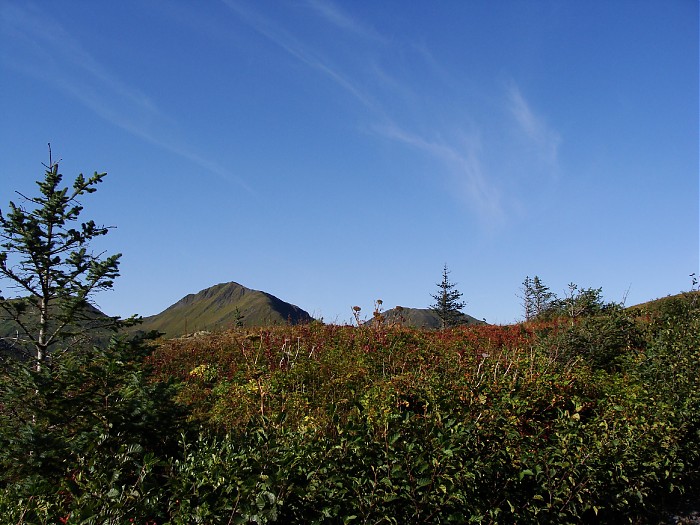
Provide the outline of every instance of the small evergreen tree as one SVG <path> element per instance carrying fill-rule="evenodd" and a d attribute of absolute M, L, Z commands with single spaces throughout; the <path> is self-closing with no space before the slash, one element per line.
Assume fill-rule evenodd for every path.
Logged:
<path fill-rule="evenodd" d="M 549 289 L 541 280 L 537 275 L 533 278 L 526 276 L 522 286 L 522 294 L 521 298 L 526 322 L 532 320 L 548 311 L 551 307 L 553 302 L 556 298 L 554 294 Z"/>
<path fill-rule="evenodd" d="M 168 460 L 178 454 L 177 437 L 184 426 L 184 412 L 173 402 L 174 388 L 169 383 L 150 381 L 146 359 L 152 348 L 145 340 L 114 336 L 105 348 L 79 344 L 70 336 L 131 324 L 116 318 L 103 318 L 90 311 L 91 298 L 97 291 L 111 288 L 118 271 L 119 254 L 104 258 L 89 252 L 90 241 L 109 232 L 92 221 L 75 224 L 83 208 L 76 198 L 95 191 L 105 174 L 96 174 L 87 180 L 80 174 L 70 188 L 59 188 L 62 177 L 50 156 L 44 180 L 39 182 L 39 196 L 30 198 L 20 194 L 27 207 L 10 202 L 8 214 L 0 216 L 0 282 L 8 281 L 17 296 L 7 299 L 0 296 L 0 320 L 14 321 L 30 360 L 16 359 L 0 352 L 0 512 L 6 523 L 116 523 L 165 521 L 161 495 Z"/>
<path fill-rule="evenodd" d="M 526 321 L 530 321 L 535 317 L 535 313 L 533 293 L 533 280 L 527 275 L 522 284 L 521 291 L 522 295 L 518 296 L 522 301 L 522 305 L 524 312 L 524 317 Z"/>
<path fill-rule="evenodd" d="M 93 193 L 106 174 L 97 172 L 87 180 L 81 173 L 70 188 L 60 188 L 62 177 L 58 170 L 58 162 L 53 162 L 49 144 L 49 160 L 43 181 L 38 181 L 39 196 L 27 197 L 18 192 L 27 207 L 9 202 L 9 212 L 5 215 L 0 211 L 0 282 L 7 281 L 17 295 L 11 299 L 0 295 L 0 316 L 15 323 L 17 336 L 16 341 L 26 352 L 30 348 L 38 368 L 47 357 L 50 349 L 61 340 L 84 331 L 85 321 L 90 321 L 90 330 L 101 328 L 116 328 L 125 323 L 117 318 L 97 318 L 89 309 L 91 297 L 99 291 L 111 288 L 118 273 L 120 254 L 105 257 L 88 251 L 91 241 L 108 233 L 108 228 L 96 225 L 93 220 L 77 223 L 83 208 L 77 199 L 82 195 Z"/>
<path fill-rule="evenodd" d="M 459 324 L 463 315 L 462 309 L 464 308 L 466 303 L 459 300 L 463 294 L 456 289 L 456 283 L 449 282 L 449 270 L 445 263 L 443 270 L 443 277 L 442 282 L 438 283 L 438 292 L 430 295 L 436 302 L 429 308 L 437 314 L 440 319 L 442 328 L 450 327 Z"/>

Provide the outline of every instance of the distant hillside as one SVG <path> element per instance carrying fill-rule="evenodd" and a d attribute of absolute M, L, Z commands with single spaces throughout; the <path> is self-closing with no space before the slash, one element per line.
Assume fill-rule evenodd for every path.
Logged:
<path fill-rule="evenodd" d="M 71 332 L 75 335 L 70 337 L 69 342 L 77 340 L 102 347 L 106 347 L 110 339 L 116 332 L 106 327 L 112 323 L 111 318 L 92 305 L 88 304 L 81 313 L 77 314 L 77 326 L 66 328 L 65 332 Z M 9 318 L 5 312 L 0 311 L 0 353 L 7 353 L 19 356 L 21 344 L 17 338 L 23 339 L 22 333 L 15 321 Z M 30 309 L 22 319 L 25 326 L 38 329 L 37 324 L 39 313 Z M 33 347 L 30 343 L 28 348 Z"/>
<path fill-rule="evenodd" d="M 700 303 L 700 292 L 696 291 L 691 291 L 689 292 L 684 292 L 656 299 L 628 307 L 627 309 L 631 311 L 640 313 L 644 312 L 649 313 L 655 313 L 667 307 L 672 303 L 677 302 L 691 302 L 696 305 L 696 304 Z"/>
<path fill-rule="evenodd" d="M 397 324 L 417 328 L 423 328 L 436 329 L 441 327 L 441 322 L 438 316 L 433 310 L 425 308 L 423 309 L 417 308 L 397 307 L 382 313 L 386 323 Z M 485 321 L 479 320 L 467 314 L 463 314 L 461 320 L 464 325 L 480 325 L 487 324 Z M 369 323 L 375 323 L 374 318 Z"/>
<path fill-rule="evenodd" d="M 175 337 L 199 331 L 229 328 L 237 325 L 256 326 L 291 323 L 295 324 L 313 321 L 307 312 L 296 306 L 283 301 L 272 295 L 261 291 L 252 290 L 234 282 L 229 282 L 216 285 L 194 294 L 188 295 L 157 315 L 144 318 L 143 323 L 136 328 L 141 331 L 156 330 L 165 333 L 169 337 Z"/>

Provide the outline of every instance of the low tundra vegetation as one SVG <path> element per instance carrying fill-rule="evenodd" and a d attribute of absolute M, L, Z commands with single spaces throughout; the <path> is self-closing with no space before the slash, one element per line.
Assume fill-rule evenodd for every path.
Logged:
<path fill-rule="evenodd" d="M 700 316 L 695 294 L 683 294 L 657 307 L 633 310 L 613 307 L 574 318 L 562 316 L 508 326 L 459 326 L 434 332 L 380 323 L 355 327 L 315 324 L 252 330 L 243 328 L 187 339 L 127 342 L 117 339 L 103 352 L 68 351 L 39 370 L 15 360 L 4 360 L 0 388 L 0 512 L 8 523 L 192 524 L 267 523 L 657 523 L 675 500 L 700 489 Z"/>

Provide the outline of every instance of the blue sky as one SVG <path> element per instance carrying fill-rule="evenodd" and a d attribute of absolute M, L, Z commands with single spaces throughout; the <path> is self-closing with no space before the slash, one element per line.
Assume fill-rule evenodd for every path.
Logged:
<path fill-rule="evenodd" d="M 369 316 L 375 298 L 386 306 L 428 307 L 446 263 L 471 315 L 500 324 L 522 318 L 518 291 L 524 277 L 537 275 L 560 296 L 570 281 L 585 287 L 602 287 L 606 299 L 636 303 L 690 289 L 690 272 L 698 272 L 699 243 L 698 92 L 698 2 L 694 0 L 544 1 L 347 2 L 315 0 L 285 1 L 67 1 L 35 2 L 0 0 L 0 206 L 4 208 L 16 190 L 31 194 L 48 158 L 48 141 L 68 183 L 77 173 L 109 172 L 98 192 L 84 199 L 86 217 L 116 228 L 94 249 L 124 253 L 115 289 L 96 298 L 100 308 L 112 315 L 156 314 L 183 296 L 231 280 L 278 296 L 329 322 L 349 322 L 354 304 Z"/>

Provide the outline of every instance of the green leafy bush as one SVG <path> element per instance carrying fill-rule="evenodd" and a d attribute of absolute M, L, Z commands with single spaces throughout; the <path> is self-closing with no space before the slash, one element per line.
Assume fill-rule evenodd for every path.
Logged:
<path fill-rule="evenodd" d="M 486 326 L 462 327 L 434 332 L 395 327 L 289 326 L 250 332 L 240 329 L 193 340 L 164 341 L 151 353 L 138 344 L 135 350 L 122 341 L 103 354 L 77 353 L 40 373 L 20 366 L 5 368 L 2 386 L 3 447 L 0 458 L 6 468 L 0 492 L 0 509 L 16 523 L 128 523 L 128 519 L 151 524 L 306 523 L 631 523 L 658 520 L 675 497 L 698 490 L 700 466 L 700 320 L 694 303 L 688 302 L 649 315 L 614 309 L 584 319 L 530 323 L 509 327 Z M 188 406 L 188 424 L 171 397 Z M 22 449 L 32 451 L 25 463 L 16 461 Z"/>
<path fill-rule="evenodd" d="M 149 349 L 142 343 L 114 339 L 107 349 L 72 348 L 56 354 L 39 370 L 27 363 L 11 359 L 4 359 L 0 387 L 0 490 L 0 515 L 21 517 L 26 523 L 37 522 L 55 523 L 58 518 L 71 515 L 72 523 L 110 523 L 138 517 L 144 519 L 158 515 L 158 497 L 163 481 L 167 476 L 165 459 L 177 453 L 177 437 L 183 426 L 182 410 L 172 403 L 173 387 L 167 383 L 156 383 L 148 380 L 142 361 Z"/>

